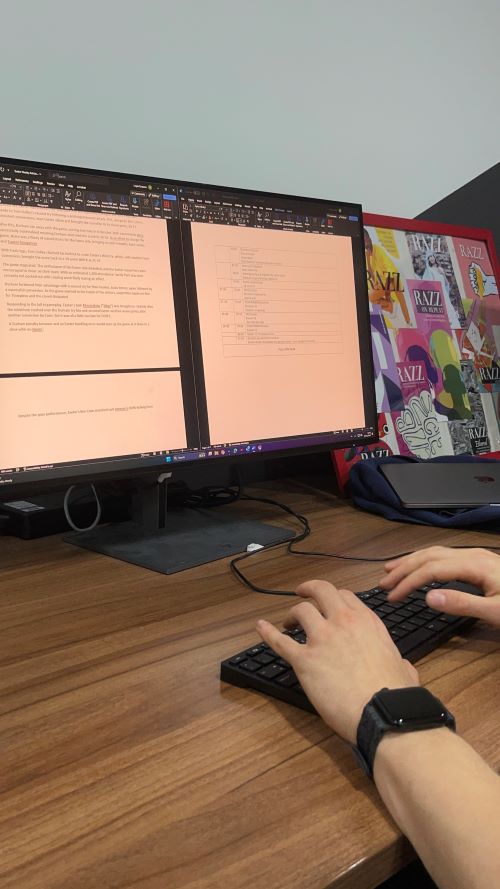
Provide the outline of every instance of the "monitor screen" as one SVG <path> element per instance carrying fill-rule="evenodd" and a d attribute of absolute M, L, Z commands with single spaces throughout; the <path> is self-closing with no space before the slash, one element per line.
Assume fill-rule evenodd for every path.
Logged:
<path fill-rule="evenodd" d="M 177 463 L 225 458 L 249 459 L 260 454 L 342 446 L 376 439 L 376 419 L 361 209 L 358 205 L 5 159 L 0 166 L 0 486 L 46 480 L 90 478 L 166 467 Z"/>

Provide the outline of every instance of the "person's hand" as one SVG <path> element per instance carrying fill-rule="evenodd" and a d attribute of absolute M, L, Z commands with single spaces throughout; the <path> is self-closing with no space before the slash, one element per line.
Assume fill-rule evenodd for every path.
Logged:
<path fill-rule="evenodd" d="M 482 297 L 494 294 L 498 294 L 498 287 L 494 275 L 487 275 L 477 263 L 471 263 L 469 267 L 469 278 L 472 288 L 477 295 Z"/>
<path fill-rule="evenodd" d="M 353 745 L 356 741 L 357 729 L 364 707 L 375 693 L 384 688 L 400 688 L 419 684 L 418 673 L 410 663 L 402 658 L 382 621 L 349 590 L 337 589 L 326 581 L 314 580 L 297 587 L 296 594 L 306 600 L 291 607 L 284 624 L 288 630 L 300 624 L 307 636 L 307 642 L 301 645 L 291 637 L 285 635 L 267 621 L 258 621 L 257 630 L 264 641 L 291 665 L 310 701 L 328 725 Z"/>
<path fill-rule="evenodd" d="M 494 626 L 500 627 L 500 557 L 487 549 L 455 549 L 439 546 L 427 548 L 388 562 L 384 565 L 386 573 L 378 584 L 389 591 L 388 601 L 402 600 L 412 590 L 432 582 L 443 582 L 459 580 L 471 583 L 481 588 L 484 593 L 484 598 L 453 589 L 441 590 L 437 588 L 429 591 L 426 596 L 427 606 L 449 614 L 483 619 Z"/>
<path fill-rule="evenodd" d="M 393 302 L 390 291 L 378 290 L 369 290 L 369 301 L 376 305 L 380 306 L 385 311 L 391 313 L 393 312 Z"/>

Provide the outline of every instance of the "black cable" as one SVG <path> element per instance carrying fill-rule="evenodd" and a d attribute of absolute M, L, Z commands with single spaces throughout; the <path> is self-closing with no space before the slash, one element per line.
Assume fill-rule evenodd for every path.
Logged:
<path fill-rule="evenodd" d="M 306 517 L 299 514 L 286 505 L 272 499 L 255 497 L 241 493 L 241 488 L 238 488 L 239 494 L 239 499 L 261 502 L 278 507 L 298 520 L 303 528 L 302 532 L 292 537 L 288 542 L 284 541 L 263 546 L 258 550 L 249 553 L 245 553 L 231 560 L 229 564 L 232 572 L 247 586 L 254 591 L 266 594 L 292 596 L 297 595 L 292 591 L 288 591 L 271 589 L 260 587 L 250 581 L 240 570 L 236 565 L 240 562 L 262 552 L 282 546 L 287 545 L 287 552 L 292 552 L 291 548 L 293 541 L 298 542 L 305 539 L 311 532 L 310 526 Z"/>
<path fill-rule="evenodd" d="M 329 553 L 310 551 L 303 551 L 291 550 L 291 554 L 301 555 L 334 558 L 341 560 L 349 560 L 367 562 L 386 562 L 395 560 L 411 554 L 416 551 L 414 549 L 396 554 L 390 555 L 386 557 L 360 557 Z M 500 547 L 493 546 L 471 545 L 463 544 L 465 545 L 451 545 L 447 548 L 456 549 L 484 549 L 500 551 Z"/>
<path fill-rule="evenodd" d="M 196 508 L 207 508 L 219 506 L 234 502 L 241 498 L 241 488 L 238 484 L 235 489 L 228 487 L 206 487 L 195 490 L 187 490 L 184 502 L 185 506 Z"/>

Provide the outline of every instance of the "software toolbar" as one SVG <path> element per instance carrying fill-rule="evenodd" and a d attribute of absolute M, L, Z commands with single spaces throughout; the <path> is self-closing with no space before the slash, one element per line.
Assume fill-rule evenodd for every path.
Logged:
<path fill-rule="evenodd" d="M 38 169 L 1 166 L 0 171 L 0 203 L 24 206 L 117 214 L 166 219 L 178 219 L 187 223 L 197 222 L 279 230 L 354 236 L 359 234 L 359 214 L 357 208 L 334 204 L 326 209 L 313 201 L 297 212 L 296 201 L 286 197 L 263 195 L 262 200 L 255 200 L 255 192 L 248 201 L 242 200 L 242 192 L 232 195 L 230 190 L 190 187 L 172 183 L 140 182 L 103 175 L 92 176 L 71 172 L 57 174 Z"/>

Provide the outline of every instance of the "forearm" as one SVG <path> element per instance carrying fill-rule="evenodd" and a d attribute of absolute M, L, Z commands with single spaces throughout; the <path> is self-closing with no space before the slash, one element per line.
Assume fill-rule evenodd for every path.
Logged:
<path fill-rule="evenodd" d="M 400 735 L 387 735 L 380 743 L 374 761 L 374 778 L 381 797 L 398 825 L 411 842 L 440 889 L 489 889 L 496 884 L 500 870 L 500 780 L 469 745 L 446 727 Z"/>

